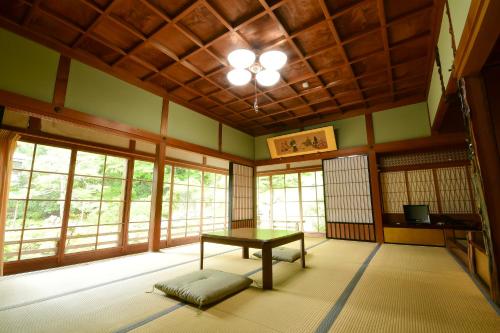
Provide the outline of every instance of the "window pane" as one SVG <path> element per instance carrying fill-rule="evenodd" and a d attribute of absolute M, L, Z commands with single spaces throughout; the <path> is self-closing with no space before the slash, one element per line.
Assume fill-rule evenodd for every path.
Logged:
<path fill-rule="evenodd" d="M 30 199 L 62 200 L 66 199 L 65 198 L 67 180 L 67 176 L 58 174 L 54 174 L 33 172 L 32 176 L 30 194 Z"/>
<path fill-rule="evenodd" d="M 216 177 L 216 187 L 219 188 L 226 188 L 226 180 L 227 176 L 225 175 L 217 174 Z"/>
<path fill-rule="evenodd" d="M 26 199 L 27 196 L 30 173 L 29 171 L 19 171 L 13 170 L 11 177 L 9 196 L 10 199 Z"/>
<path fill-rule="evenodd" d="M 173 203 L 172 206 L 172 218 L 176 220 L 179 219 L 185 219 L 187 215 L 187 203 Z"/>
<path fill-rule="evenodd" d="M 323 185 L 323 172 L 321 171 L 317 171 L 316 174 L 316 184 L 319 185 Z"/>
<path fill-rule="evenodd" d="M 127 159 L 108 155 L 106 158 L 106 167 L 105 176 L 108 177 L 119 178 L 124 179 L 126 178 L 127 160 Z"/>
<path fill-rule="evenodd" d="M 16 143 L 16 148 L 13 155 L 13 169 L 31 170 L 31 168 L 34 149 L 35 145 L 31 143 L 22 142 L 21 140 Z"/>
<path fill-rule="evenodd" d="M 189 192 L 188 201 L 191 202 L 201 202 L 201 187 L 195 186 L 189 186 Z"/>
<path fill-rule="evenodd" d="M 131 203 L 130 214 L 130 222 L 145 222 L 150 220 L 150 211 L 151 203 L 149 202 L 133 202 Z"/>
<path fill-rule="evenodd" d="M 218 202 L 224 202 L 226 199 L 226 194 L 227 190 L 225 189 L 216 189 L 215 197 L 215 201 Z"/>
<path fill-rule="evenodd" d="M 122 222 L 123 203 L 119 202 L 102 202 L 101 210 L 100 219 L 99 223 L 102 225 L 103 224 L 118 224 Z"/>
<path fill-rule="evenodd" d="M 64 208 L 64 201 L 29 201 L 26 215 L 25 228 L 48 227 L 60 227 Z"/>
<path fill-rule="evenodd" d="M 21 239 L 21 231 L 6 231 L 5 233 L 4 240 L 6 243 L 9 242 L 19 242 Z"/>
<path fill-rule="evenodd" d="M 315 189 L 317 189 L 317 200 L 322 201 L 324 200 L 324 191 L 323 186 L 319 186 Z"/>
<path fill-rule="evenodd" d="M 69 220 L 68 224 L 71 226 L 76 225 L 98 225 L 99 207 L 99 202 L 76 201 L 72 201 L 71 204 Z"/>
<path fill-rule="evenodd" d="M 117 179 L 104 179 L 103 195 L 102 200 L 119 201 L 125 200 L 124 199 L 125 180 Z"/>
<path fill-rule="evenodd" d="M 215 174 L 213 173 L 208 172 L 204 172 L 203 178 L 203 182 L 205 187 L 214 187 L 215 185 Z"/>
<path fill-rule="evenodd" d="M 79 175 L 94 176 L 102 176 L 104 171 L 105 156 L 103 155 L 91 153 L 86 152 L 78 151 L 76 161 L 75 174 Z"/>
<path fill-rule="evenodd" d="M 95 236 L 97 232 L 98 227 L 96 226 L 84 226 L 82 227 L 68 227 L 68 231 L 67 238 L 69 239 L 78 237 L 91 236 Z"/>
<path fill-rule="evenodd" d="M 173 190 L 173 202 L 187 202 L 188 198 L 188 186 L 186 185 L 179 185 L 175 184 Z"/>
<path fill-rule="evenodd" d="M 298 202 L 287 202 L 286 205 L 286 210 L 287 220 L 289 220 L 292 218 L 299 218 L 300 216 L 300 207 Z"/>
<path fill-rule="evenodd" d="M 100 235 L 104 234 L 113 233 L 119 233 L 121 230 L 121 224 L 118 224 L 114 225 L 100 225 L 99 228 L 99 233 Z"/>
<path fill-rule="evenodd" d="M 43 229 L 25 230 L 23 236 L 23 242 L 27 240 L 48 239 L 54 238 L 55 239 L 59 239 L 60 235 L 60 228 L 56 228 L 52 229 Z"/>
<path fill-rule="evenodd" d="M 164 183 L 170 183 L 171 181 L 172 166 L 170 165 L 165 165 L 164 172 Z"/>
<path fill-rule="evenodd" d="M 37 145 L 35 155 L 34 168 L 32 169 L 39 171 L 55 172 L 62 173 L 68 173 L 71 154 L 71 150 L 67 149 L 48 146 L 41 145 Z"/>
<path fill-rule="evenodd" d="M 8 204 L 7 213 L 6 226 L 6 230 L 21 229 L 22 227 L 25 206 L 26 202 L 22 200 L 9 200 Z"/>
<path fill-rule="evenodd" d="M 286 199 L 287 201 L 291 201 L 298 202 L 299 200 L 299 189 L 297 188 L 287 188 L 286 191 Z"/>
<path fill-rule="evenodd" d="M 302 186 L 302 200 L 310 202 L 311 201 L 316 201 L 316 188 L 314 187 L 306 187 Z"/>
<path fill-rule="evenodd" d="M 56 253 L 57 242 L 53 241 L 48 241 L 44 242 L 22 243 L 21 260 L 35 258 L 51 256 L 54 256 Z"/>
<path fill-rule="evenodd" d="M 152 181 L 153 179 L 153 174 L 154 164 L 151 162 L 136 160 L 134 162 L 134 169 L 133 178 L 137 180 L 145 180 Z"/>
<path fill-rule="evenodd" d="M 218 217 L 225 217 L 226 215 L 226 204 L 224 203 L 215 203 L 215 216 Z"/>
<path fill-rule="evenodd" d="M 285 200 L 285 190 L 283 189 L 273 189 L 273 201 L 276 202 L 284 202 Z"/>
<path fill-rule="evenodd" d="M 163 201 L 169 201 L 170 199 L 170 193 L 171 185 L 169 184 L 164 184 L 163 190 L 163 194 L 162 197 Z"/>
<path fill-rule="evenodd" d="M 298 187 L 298 174 L 286 174 L 285 177 L 285 183 L 286 187 Z"/>
<path fill-rule="evenodd" d="M 201 178 L 202 172 L 198 170 L 190 169 L 189 172 L 189 183 L 190 185 L 194 185 L 201 186 Z"/>
<path fill-rule="evenodd" d="M 213 203 L 204 203 L 203 206 L 203 217 L 206 218 L 210 218 L 215 216 L 215 207 Z"/>
<path fill-rule="evenodd" d="M 284 188 L 284 175 L 275 175 L 273 176 L 272 177 L 272 185 L 273 189 L 282 188 Z"/>
<path fill-rule="evenodd" d="M 174 176 L 174 183 L 177 184 L 187 184 L 188 182 L 189 176 L 188 169 L 183 168 L 175 167 Z"/>
<path fill-rule="evenodd" d="M 89 177 L 79 176 L 75 176 L 73 184 L 72 197 L 73 200 L 100 200 L 101 198 L 102 182 L 102 178 Z"/>
<path fill-rule="evenodd" d="M 264 176 L 262 177 L 258 177 L 257 181 L 258 191 L 260 193 L 264 193 L 270 190 L 270 183 L 269 178 L 268 176 Z"/>
<path fill-rule="evenodd" d="M 215 198 L 215 191 L 213 188 L 209 188 L 205 187 L 204 190 L 204 196 L 203 201 L 206 202 L 214 202 Z M 224 194 L 225 196 L 225 193 Z M 224 201 L 224 198 L 223 199 Z"/>
<path fill-rule="evenodd" d="M 201 216 L 201 204 L 199 203 L 189 203 L 188 206 L 188 218 L 200 218 Z"/>
<path fill-rule="evenodd" d="M 132 188 L 132 200 L 135 201 L 151 201 L 152 191 L 152 184 L 151 182 L 141 181 L 133 181 Z"/>
<path fill-rule="evenodd" d="M 305 232 L 317 232 L 318 230 L 318 221 L 317 217 L 305 217 L 304 219 L 304 223 L 303 227 Z"/>
<path fill-rule="evenodd" d="M 303 216 L 310 216 L 308 217 L 318 216 L 318 211 L 317 206 L 318 206 L 317 202 L 303 202 L 303 206 L 302 204 L 303 210 Z"/>
<path fill-rule="evenodd" d="M 306 173 L 301 173 L 301 185 L 304 186 L 313 186 L 316 184 L 315 179 L 315 172 L 304 172 Z"/>
<path fill-rule="evenodd" d="M 10 261 L 14 261 L 18 260 L 18 258 L 19 244 L 8 244 L 4 245 L 4 249 L 3 260 L 6 262 Z"/>

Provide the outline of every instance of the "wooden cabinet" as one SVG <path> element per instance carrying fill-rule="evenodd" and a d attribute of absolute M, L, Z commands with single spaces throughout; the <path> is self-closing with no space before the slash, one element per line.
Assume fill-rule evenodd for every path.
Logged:
<path fill-rule="evenodd" d="M 445 246 L 445 240 L 444 236 L 443 229 L 439 228 L 425 228 L 415 226 L 417 227 L 384 227 L 384 241 L 387 243 L 406 244 L 417 245 L 440 246 Z"/>

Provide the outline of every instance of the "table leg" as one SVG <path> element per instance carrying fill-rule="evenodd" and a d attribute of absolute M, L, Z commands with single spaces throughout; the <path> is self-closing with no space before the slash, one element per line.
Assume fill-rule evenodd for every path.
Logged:
<path fill-rule="evenodd" d="M 306 267 L 305 260 L 305 247 L 304 236 L 302 236 L 301 241 L 301 258 L 302 268 L 304 268 Z"/>
<path fill-rule="evenodd" d="M 203 266 L 204 252 L 204 244 L 203 240 L 200 240 L 200 270 L 203 270 Z"/>
<path fill-rule="evenodd" d="M 272 289 L 273 287 L 272 265 L 272 248 L 265 245 L 262 249 L 262 271 L 263 285 L 263 289 Z"/>
<path fill-rule="evenodd" d="M 247 247 L 243 247 L 242 250 L 242 258 L 245 259 L 249 259 L 249 248 Z"/>

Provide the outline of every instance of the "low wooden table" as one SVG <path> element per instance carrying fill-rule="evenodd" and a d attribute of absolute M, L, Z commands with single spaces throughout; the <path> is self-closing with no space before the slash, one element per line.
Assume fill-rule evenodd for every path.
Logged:
<path fill-rule="evenodd" d="M 200 269 L 203 269 L 204 243 L 208 242 L 242 247 L 242 255 L 244 259 L 249 259 L 249 248 L 254 248 L 262 250 L 263 289 L 272 289 L 273 282 L 272 273 L 272 248 L 295 241 L 301 240 L 301 259 L 302 267 L 305 268 L 305 260 L 304 233 L 302 232 L 248 228 L 235 229 L 208 233 L 203 233 L 200 238 Z"/>

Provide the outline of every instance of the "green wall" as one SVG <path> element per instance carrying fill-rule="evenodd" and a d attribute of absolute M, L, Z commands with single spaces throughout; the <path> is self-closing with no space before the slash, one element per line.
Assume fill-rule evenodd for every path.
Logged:
<path fill-rule="evenodd" d="M 218 149 L 218 123 L 217 121 L 170 101 L 169 110 L 167 136 L 213 149 Z"/>
<path fill-rule="evenodd" d="M 245 133 L 228 126 L 223 125 L 222 130 L 222 151 L 228 153 L 232 154 L 253 160 L 255 156 L 254 153 L 254 137 Z"/>
<path fill-rule="evenodd" d="M 450 14 L 452 22 L 454 33 L 456 43 L 458 48 L 463 31 L 472 0 L 449 0 Z"/>
<path fill-rule="evenodd" d="M 441 62 L 441 67 L 445 89 L 446 88 L 450 78 L 454 60 L 452 46 L 452 39 L 449 30 L 449 20 L 445 10 L 443 14 L 437 45 Z M 471 0 L 449 0 L 450 13 L 457 50 L 459 45 L 470 6 Z M 436 63 L 435 61 L 427 100 L 429 112 L 429 117 L 432 125 L 434 122 L 442 92 L 441 85 Z"/>
<path fill-rule="evenodd" d="M 413 104 L 373 113 L 373 120 L 375 143 L 381 143 L 430 136 L 431 134 L 428 117 L 427 102 L 424 102 Z"/>
<path fill-rule="evenodd" d="M 160 125 L 163 99 L 151 93 L 127 83 L 112 76 L 72 59 L 70 69 L 65 106 L 79 111 L 129 125 L 138 128 L 156 133 L 160 132 Z"/>
<path fill-rule="evenodd" d="M 337 145 L 339 149 L 343 149 L 358 146 L 362 146 L 367 144 L 367 139 L 364 115 L 350 118 L 329 122 L 319 124 L 306 127 L 303 129 L 306 130 L 328 126 L 333 126 Z M 267 144 L 267 138 L 268 138 L 291 133 L 298 132 L 298 130 L 293 130 L 289 131 L 276 133 L 255 137 L 255 159 L 258 160 L 271 158 Z"/>
<path fill-rule="evenodd" d="M 0 89 L 16 93 L 47 102 L 51 102 L 52 100 L 58 65 L 59 54 L 39 44 L 33 42 L 22 37 L 0 28 Z"/>

